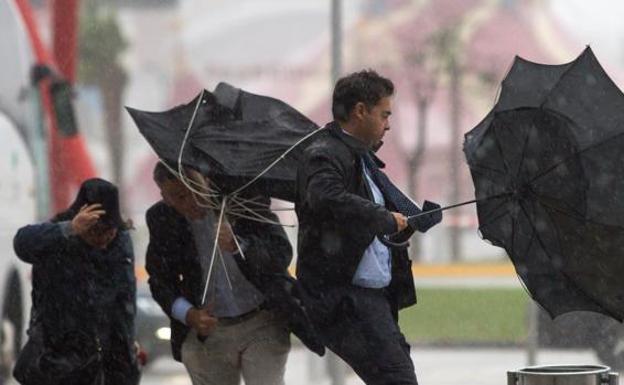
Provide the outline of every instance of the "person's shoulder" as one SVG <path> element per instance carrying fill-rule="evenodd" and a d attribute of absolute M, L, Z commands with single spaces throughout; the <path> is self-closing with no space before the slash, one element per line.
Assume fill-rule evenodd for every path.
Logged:
<path fill-rule="evenodd" d="M 146 212 L 145 217 L 146 215 L 146 220 L 148 224 L 156 222 L 162 219 L 163 220 L 170 218 L 174 213 L 172 208 L 168 206 L 165 202 L 161 200 L 153 204 Z"/>
<path fill-rule="evenodd" d="M 324 156 L 333 157 L 339 156 L 341 154 L 348 154 L 348 148 L 341 140 L 331 133 L 330 129 L 327 128 L 315 136 L 314 140 L 309 143 L 304 152 L 306 157 Z"/>
<path fill-rule="evenodd" d="M 123 251 L 127 254 L 133 254 L 133 252 L 132 239 L 130 234 L 130 230 L 126 229 L 122 229 L 118 232 L 117 241 L 118 242 L 119 242 L 121 246 Z"/>
<path fill-rule="evenodd" d="M 147 211 L 147 215 L 153 214 L 165 211 L 167 211 L 168 206 L 166 204 L 163 200 L 160 200 L 149 207 Z"/>

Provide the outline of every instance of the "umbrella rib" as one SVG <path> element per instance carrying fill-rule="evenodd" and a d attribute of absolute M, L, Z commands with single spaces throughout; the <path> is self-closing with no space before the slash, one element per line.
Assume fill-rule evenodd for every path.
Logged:
<path fill-rule="evenodd" d="M 485 175 L 484 172 L 485 171 L 477 170 L 480 169 L 482 169 L 486 171 L 490 171 L 498 173 L 504 175 L 506 175 L 505 171 L 500 170 L 487 166 L 485 166 L 481 164 L 474 164 L 469 166 L 472 170 L 478 169 L 476 170 L 476 171 L 482 173 L 480 174 Z"/>
<path fill-rule="evenodd" d="M 295 207 L 286 207 L 284 208 L 254 208 L 253 210 L 257 212 L 268 212 L 266 211 L 278 212 L 295 211 Z M 239 207 L 235 208 L 236 207 L 231 207 L 229 212 L 243 212 L 250 211 Z"/>
<path fill-rule="evenodd" d="M 532 124 L 532 126 L 527 132 L 527 134 L 524 143 L 521 155 L 521 157 L 516 174 L 515 179 L 518 179 L 519 176 L 523 166 L 526 155 L 526 151 L 527 149 L 530 136 L 532 130 L 535 129 L 535 124 Z"/>
<path fill-rule="evenodd" d="M 219 220 L 217 226 L 215 237 L 209 269 L 207 274 L 205 286 L 203 292 L 201 304 L 203 306 L 205 303 L 206 298 L 211 277 L 215 258 L 218 246 L 218 242 L 219 232 L 220 232 L 224 217 L 227 200 L 227 196 L 223 197 L 219 216 Z"/>
<path fill-rule="evenodd" d="M 528 254 L 528 252 L 533 244 L 535 238 L 542 248 L 549 261 L 551 261 L 551 258 L 544 243 L 539 234 L 522 202 L 518 202 L 523 213 L 531 227 L 532 231 L 531 238 L 527 246 L 527 248 L 524 254 Z M 567 276 L 561 272 L 560 273 L 569 280 Z"/>
<path fill-rule="evenodd" d="M 552 264 L 552 258 L 539 234 L 530 217 L 528 214 L 526 209 L 520 201 L 520 206 L 528 222 L 531 226 L 534 236 L 533 238 L 533 234 L 531 239 L 536 238 L 543 250 L 548 259 Z M 555 270 L 564 277 L 570 282 L 573 282 L 568 276 L 565 272 L 559 270 Z M 597 304 L 597 302 L 583 291 L 579 287 L 573 286 L 575 288 Z M 527 254 L 529 249 L 527 247 Z"/>
<path fill-rule="evenodd" d="M 536 228 L 533 226 L 531 226 L 532 231 L 531 232 L 531 236 L 525 251 L 524 251 L 523 255 L 526 255 L 529 251 L 536 237 Z M 531 223 L 531 220 L 521 203 L 519 203 L 520 206 L 528 222 Z"/>
<path fill-rule="evenodd" d="M 245 261 L 246 259 L 246 257 L 240 244 L 238 239 L 231 226 L 229 227 L 228 227 L 231 234 L 237 247 L 238 252 Z"/>
<path fill-rule="evenodd" d="M 182 165 L 182 158 L 185 146 L 197 115 L 198 110 L 203 98 L 205 90 L 203 88 L 195 106 L 191 119 L 189 123 L 182 142 L 180 148 L 178 159 L 178 171 L 181 176 L 184 176 Z M 192 187 L 186 182 L 185 177 L 179 179 L 184 185 L 192 191 L 194 191 Z"/>
<path fill-rule="evenodd" d="M 576 156 L 580 156 L 583 153 L 595 148 L 609 143 L 614 139 L 624 135 L 624 131 L 589 146 L 570 155 L 564 159 L 554 164 L 543 171 L 539 173 L 528 182 L 530 184 L 534 182 L 538 179 L 551 172 L 562 164 L 566 163 Z"/>
<path fill-rule="evenodd" d="M 551 209 L 569 217 L 573 219 L 600 226 L 604 226 L 605 224 L 589 219 L 579 213 L 574 211 L 570 212 L 566 211 L 551 205 L 545 202 L 540 200 L 539 203 Z M 608 226 L 614 227 L 624 231 L 624 226 L 616 224 L 609 224 Z"/>
<path fill-rule="evenodd" d="M 240 213 L 230 212 L 229 214 L 233 216 L 250 220 L 262 223 L 264 223 L 281 226 L 284 227 L 292 227 L 293 229 L 297 225 L 283 224 L 279 222 L 278 222 L 267 220 L 265 220 L 245 215 Z"/>
<path fill-rule="evenodd" d="M 229 206 L 228 209 L 228 213 L 235 214 L 245 214 L 247 213 L 252 214 L 259 219 L 266 220 L 270 221 L 270 219 L 263 216 L 258 212 L 260 211 L 269 212 L 272 210 L 268 209 L 261 209 L 253 208 L 253 209 L 245 206 L 239 203 L 234 204 L 239 207 Z"/>
<path fill-rule="evenodd" d="M 249 204 L 254 204 L 261 207 L 253 210 L 268 211 L 293 211 L 296 209 L 293 207 L 271 208 L 271 204 L 262 203 L 257 201 L 257 199 L 261 199 L 261 197 L 257 197 L 256 199 L 245 199 L 239 196 L 235 196 L 230 198 L 237 203 L 241 202 Z"/>
<path fill-rule="evenodd" d="M 485 227 L 490 225 L 496 222 L 510 213 L 506 210 L 506 211 L 490 220 L 486 223 L 480 225 L 480 227 Z"/>
<path fill-rule="evenodd" d="M 238 205 L 246 211 L 243 212 L 247 212 L 252 215 L 253 215 L 258 219 L 266 222 L 267 223 L 280 223 L 275 221 L 274 221 L 259 214 L 253 210 L 247 207 L 243 204 L 239 202 L 235 202 L 233 203 Z M 241 213 L 237 213 L 230 211 L 230 213 L 235 214 L 239 214 Z"/>
<path fill-rule="evenodd" d="M 324 130 L 324 128 L 320 128 L 313 131 L 302 138 L 290 147 L 268 166 L 256 176 L 251 180 L 245 184 L 234 191 L 231 195 L 237 195 L 259 179 L 268 172 L 281 160 L 293 150 L 309 138 Z"/>
<path fill-rule="evenodd" d="M 563 249 L 562 245 L 564 244 L 561 239 L 561 235 L 558 227 L 556 226 L 551 226 L 554 228 L 555 232 L 559 245 L 559 249 L 561 250 Z M 556 223 L 551 214 L 553 214 L 546 209 L 544 210 L 550 220 L 550 221 L 553 225 Z M 555 208 L 551 207 L 550 206 L 546 204 L 545 206 L 552 209 L 556 211 L 560 211 Z M 539 202 L 540 204 L 544 204 L 540 201 Z"/>
<path fill-rule="evenodd" d="M 236 202 L 240 202 L 244 203 L 251 204 L 262 207 L 263 208 L 270 208 L 270 204 L 268 204 L 261 202 L 256 201 L 262 197 L 251 198 L 253 199 L 247 199 L 243 198 L 240 196 L 236 196 L 231 198 Z"/>
<path fill-rule="evenodd" d="M 293 211 L 296 209 L 292 208 L 255 208 L 252 210 L 256 212 L 256 213 L 267 212 L 280 212 Z M 231 207 L 228 209 L 228 213 L 244 213 L 249 211 L 251 210 L 244 209 L 240 207 Z"/>
<path fill-rule="evenodd" d="M 618 320 L 622 319 L 621 317 L 603 306 L 600 302 L 591 295 L 586 292 L 575 284 L 571 287 L 580 293 L 597 306 L 602 309 L 605 313 Z M 539 234 L 535 234 L 537 239 L 549 260 L 552 262 L 551 256 L 547 250 L 544 243 Z M 520 205 L 526 217 L 534 232 L 537 233 L 536 229 L 526 212 L 526 210 L 522 204 Z M 559 270 L 555 270 L 560 274 L 569 282 L 574 283 L 574 281 L 567 275 L 565 271 Z"/>
<path fill-rule="evenodd" d="M 203 197 L 208 198 L 218 197 L 220 194 L 216 185 L 214 190 L 208 186 L 202 185 L 195 181 L 186 177 L 185 174 L 181 174 L 177 171 L 168 165 L 166 162 L 159 158 L 159 161 L 174 175 L 191 191 Z M 205 188 L 207 192 L 203 192 L 191 187 L 190 184 L 193 184 L 199 187 Z M 213 207 L 217 209 L 217 206 Z"/>
<path fill-rule="evenodd" d="M 569 207 L 569 212 L 562 209 L 554 206 L 541 199 L 537 199 L 539 203 L 551 209 L 578 220 L 592 222 L 587 219 L 573 207 L 563 200 L 561 199 L 556 199 L 564 204 Z M 555 200 L 555 198 L 532 191 L 538 198 L 545 198 Z"/>
<path fill-rule="evenodd" d="M 499 141 L 499 137 L 497 131 L 496 126 L 493 126 L 494 135 L 496 138 L 495 142 L 500 154 L 505 170 L 505 174 L 509 174 L 509 168 L 506 161 L 502 148 Z"/>
<path fill-rule="evenodd" d="M 222 265 L 226 278 L 230 290 L 233 290 L 233 286 L 227 269 L 223 255 L 223 254 L 220 249 L 217 249 L 218 255 Z"/>
<path fill-rule="evenodd" d="M 237 196 L 232 196 L 232 203 L 237 206 L 239 206 L 238 209 L 233 207 L 231 207 L 232 211 L 238 211 L 242 210 L 244 212 L 254 212 L 254 214 L 258 215 L 259 217 L 259 214 L 258 214 L 253 211 L 259 208 L 253 208 L 253 209 L 246 205 L 256 204 L 260 205 L 261 203 L 248 200 L 239 200 L 235 197 Z M 260 208 L 261 209 L 269 210 L 269 207 L 265 206 Z"/>
<path fill-rule="evenodd" d="M 534 242 L 536 235 L 536 229 L 532 226 L 531 236 L 527 245 L 526 249 L 522 255 L 527 255 L 532 246 Z M 525 284 L 520 275 L 519 273 L 518 275 L 521 279 L 522 285 L 525 290 L 529 295 L 531 298 L 535 300 L 534 296 Z M 523 213 L 529 222 L 530 224 L 530 219 L 522 207 L 521 203 L 520 205 L 523 210 Z M 515 223 L 515 221 L 511 224 Z M 512 248 L 512 252 L 513 254 L 513 250 Z"/>
<path fill-rule="evenodd" d="M 220 196 L 218 186 L 214 186 L 214 189 L 207 185 L 203 185 L 187 177 L 185 172 L 183 170 L 180 176 L 180 181 L 191 191 L 196 194 L 201 196 L 210 198 Z M 195 188 L 191 186 L 193 184 L 205 190 L 205 192 Z"/>
<path fill-rule="evenodd" d="M 548 256 L 549 260 L 551 259 L 546 247 L 545 244 L 541 238 L 526 209 L 522 203 L 523 202 L 519 202 L 519 204 L 528 222 L 531 226 L 534 235 L 540 245 L 543 249 L 545 254 Z"/>
<path fill-rule="evenodd" d="M 503 200 L 496 206 L 492 209 L 486 214 L 483 216 L 488 217 L 493 214 L 501 207 L 507 203 L 507 201 L 505 200 Z"/>
<path fill-rule="evenodd" d="M 198 194 L 201 194 L 205 196 L 218 196 L 220 195 L 219 191 L 218 186 L 214 185 L 214 188 L 209 186 L 211 185 L 210 184 L 204 185 L 195 181 L 194 180 L 187 177 L 185 173 L 181 176 L 190 183 L 188 184 L 194 185 L 205 190 L 205 192 L 202 192 L 199 190 L 192 191 Z"/>
<path fill-rule="evenodd" d="M 281 211 L 294 210 L 294 206 L 292 207 L 285 207 L 271 208 L 271 204 L 265 204 L 261 202 L 251 201 L 253 204 L 256 204 L 263 208 L 267 210 L 277 211 Z M 243 200 L 243 202 L 247 202 L 247 200 Z"/>
<path fill-rule="evenodd" d="M 525 292 L 529 295 L 529 297 L 535 301 L 541 306 L 535 299 L 533 294 L 528 288 L 524 281 L 522 276 L 516 271 L 516 275 L 517 275 Z M 533 242 L 535 238 L 535 229 L 532 229 L 531 238 L 530 238 L 526 249 L 524 253 L 522 254 L 527 254 L 533 244 Z M 512 237 L 512 254 L 514 254 L 514 241 L 514 237 Z M 512 219 L 512 228 L 513 228 L 515 228 L 516 219 Z M 512 229 L 512 233 L 515 231 Z"/>

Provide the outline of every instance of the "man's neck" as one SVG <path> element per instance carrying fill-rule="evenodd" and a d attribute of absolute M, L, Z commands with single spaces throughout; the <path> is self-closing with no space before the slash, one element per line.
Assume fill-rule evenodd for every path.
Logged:
<path fill-rule="evenodd" d="M 357 130 L 354 125 L 350 124 L 347 122 L 342 122 L 338 121 L 338 123 L 343 132 L 344 132 L 349 135 L 363 143 L 366 143 L 366 140 L 365 140 L 358 135 Z"/>

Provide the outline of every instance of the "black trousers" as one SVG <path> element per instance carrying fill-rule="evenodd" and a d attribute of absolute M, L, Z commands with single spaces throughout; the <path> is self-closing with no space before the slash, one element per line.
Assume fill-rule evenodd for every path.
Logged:
<path fill-rule="evenodd" d="M 349 364 L 362 380 L 369 385 L 418 385 L 413 364 L 410 355 L 410 348 L 399 328 L 396 312 L 392 309 L 384 289 L 368 289 L 351 286 L 327 290 L 318 295 L 310 293 L 306 306 L 311 310 L 309 314 L 318 330 L 326 346 Z"/>

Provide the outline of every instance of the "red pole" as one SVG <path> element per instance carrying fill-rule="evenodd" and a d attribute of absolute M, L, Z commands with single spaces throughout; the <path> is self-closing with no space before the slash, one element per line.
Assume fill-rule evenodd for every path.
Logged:
<path fill-rule="evenodd" d="M 64 78 L 73 85 L 75 78 L 76 28 L 76 0 L 53 0 L 50 2 L 52 9 L 52 51 L 57 68 Z M 51 177 L 54 207 L 57 212 L 66 208 L 71 199 L 69 190 L 71 173 L 68 169 L 68 149 L 64 139 L 60 137 L 58 130 L 51 137 L 50 149 Z"/>
<path fill-rule="evenodd" d="M 63 137 L 59 135 L 55 113 L 50 93 L 50 79 L 45 79 L 40 82 L 39 87 L 45 122 L 49 136 L 49 166 L 51 199 L 53 212 L 58 212 L 64 209 L 69 205 L 72 193 L 83 180 L 95 176 L 95 171 L 82 136 Z M 33 12 L 28 0 L 14 0 L 24 22 L 37 63 L 59 71 L 70 81 L 75 81 L 75 72 L 77 37 L 78 0 L 58 0 L 52 1 L 53 10 L 54 44 L 54 57 L 59 60 L 57 65 L 46 48 L 39 34 Z"/>
<path fill-rule="evenodd" d="M 74 192 L 85 179 L 95 176 L 95 171 L 82 136 L 78 134 L 70 137 L 60 136 L 57 129 L 56 134 L 52 136 L 50 157 L 54 196 L 54 206 L 57 211 L 61 210 L 68 206 Z M 66 80 L 73 84 L 76 78 L 76 72 L 78 32 L 79 0 L 52 0 L 53 51 L 55 62 L 59 71 Z"/>
<path fill-rule="evenodd" d="M 57 131 L 56 122 L 52 101 L 50 97 L 49 86 L 49 79 L 43 79 L 39 84 L 39 88 L 42 106 L 44 113 L 45 126 L 49 129 L 47 132 L 50 138 L 48 154 L 50 179 L 50 187 L 52 206 L 53 212 L 58 212 L 60 206 L 67 198 L 62 196 L 60 183 L 56 183 L 56 171 L 54 154 L 59 152 L 56 136 Z M 52 60 L 39 34 L 33 12 L 28 0 L 14 0 L 17 6 L 24 22 L 37 64 L 52 67 Z"/>
<path fill-rule="evenodd" d="M 53 41 L 53 52 L 55 61 L 59 70 L 66 80 L 73 84 L 75 81 L 76 74 L 77 40 L 79 0 L 52 0 L 52 19 Z"/>

